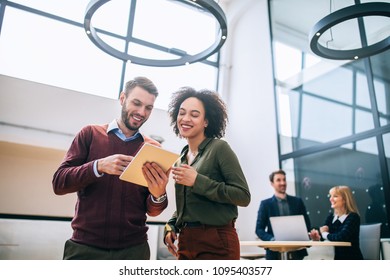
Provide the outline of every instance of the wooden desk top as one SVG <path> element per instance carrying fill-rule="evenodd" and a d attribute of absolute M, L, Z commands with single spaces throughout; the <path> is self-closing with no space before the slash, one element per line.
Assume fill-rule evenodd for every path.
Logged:
<path fill-rule="evenodd" d="M 264 241 L 258 240 L 260 241 L 240 241 L 240 246 L 256 246 L 280 252 L 285 252 L 298 250 L 303 248 L 307 248 L 313 246 L 351 246 L 351 242 L 342 242 L 320 241 Z"/>

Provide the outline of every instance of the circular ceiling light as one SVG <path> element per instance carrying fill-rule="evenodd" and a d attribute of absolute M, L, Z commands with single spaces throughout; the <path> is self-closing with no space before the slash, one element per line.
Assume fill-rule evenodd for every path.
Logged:
<path fill-rule="evenodd" d="M 342 22 L 355 18 L 370 16 L 381 16 L 390 17 L 390 3 L 372 2 L 370 3 L 358 4 L 338 10 L 321 19 L 312 29 L 309 35 L 310 47 L 313 53 L 325 58 L 339 60 L 351 60 L 371 56 L 390 49 L 390 36 L 374 44 L 360 48 L 348 50 L 338 50 L 325 47 L 318 42 L 319 39 L 324 32 L 336 25 Z"/>
<path fill-rule="evenodd" d="M 206 49 L 194 55 L 191 55 L 179 50 L 173 49 L 168 49 L 167 52 L 180 56 L 179 58 L 166 60 L 152 59 L 143 58 L 119 51 L 106 43 L 99 37 L 94 27 L 92 26 L 91 21 L 93 15 L 100 7 L 112 0 L 91 0 L 87 7 L 84 18 L 84 28 L 90 40 L 98 47 L 105 52 L 115 57 L 124 61 L 128 61 L 132 63 L 147 66 L 165 67 L 186 65 L 203 60 L 215 53 L 222 47 L 226 40 L 227 36 L 227 21 L 224 12 L 216 2 L 212 0 L 199 0 L 183 1 L 193 5 L 202 8 L 212 14 L 218 22 L 220 27 L 219 33 L 214 43 Z"/>

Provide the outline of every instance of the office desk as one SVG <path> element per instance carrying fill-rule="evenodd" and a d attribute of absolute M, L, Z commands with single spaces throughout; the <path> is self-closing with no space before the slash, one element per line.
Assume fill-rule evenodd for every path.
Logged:
<path fill-rule="evenodd" d="M 269 250 L 280 252 L 282 260 L 287 260 L 287 253 L 291 251 L 295 251 L 313 246 L 351 246 L 351 242 L 342 242 L 320 241 L 262 241 L 240 241 L 240 246 L 256 246 L 261 247 L 265 249 L 271 249 Z"/>

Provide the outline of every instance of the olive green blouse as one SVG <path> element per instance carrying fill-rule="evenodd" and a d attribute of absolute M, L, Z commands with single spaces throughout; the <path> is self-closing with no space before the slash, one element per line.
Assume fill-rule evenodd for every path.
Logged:
<path fill-rule="evenodd" d="M 175 183 L 176 199 L 176 211 L 166 225 L 166 231 L 173 230 L 177 233 L 184 222 L 199 222 L 202 224 L 219 226 L 227 224 L 237 218 L 238 214 L 237 206 L 246 206 L 249 204 L 251 197 L 248 185 L 236 155 L 226 141 L 220 139 L 206 138 L 200 145 L 198 149 L 198 154 L 191 165 L 198 173 L 194 185 L 190 187 Z M 187 159 L 188 145 L 183 148 L 181 160 L 181 164 L 187 164 Z"/>

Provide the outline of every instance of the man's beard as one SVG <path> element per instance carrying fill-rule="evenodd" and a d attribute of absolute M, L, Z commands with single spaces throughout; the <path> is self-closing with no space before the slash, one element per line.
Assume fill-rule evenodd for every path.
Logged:
<path fill-rule="evenodd" d="M 122 120 L 123 122 L 128 129 L 132 131 L 136 131 L 142 126 L 144 122 L 143 122 L 138 126 L 134 126 L 130 124 L 128 110 L 127 112 L 123 106 L 122 108 L 121 114 Z"/>

